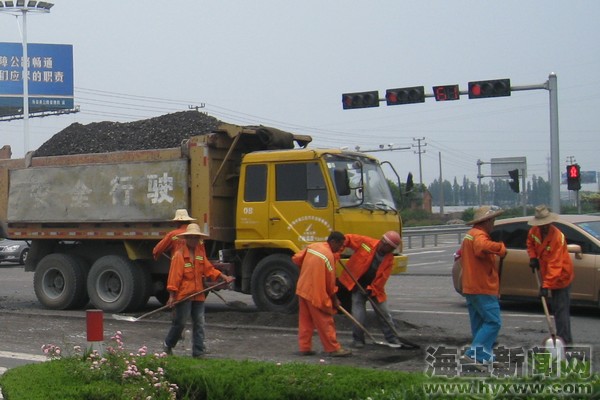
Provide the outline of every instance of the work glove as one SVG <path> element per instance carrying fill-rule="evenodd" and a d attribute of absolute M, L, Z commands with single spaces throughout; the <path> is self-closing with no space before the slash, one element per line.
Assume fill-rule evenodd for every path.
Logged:
<path fill-rule="evenodd" d="M 541 287 L 543 288 L 540 288 L 539 295 L 541 297 L 548 298 L 548 290 L 549 289 Z"/>
<path fill-rule="evenodd" d="M 532 273 L 536 273 L 536 270 L 539 270 L 540 266 L 539 264 L 539 260 L 536 258 L 530 258 L 529 266 L 532 270 Z"/>

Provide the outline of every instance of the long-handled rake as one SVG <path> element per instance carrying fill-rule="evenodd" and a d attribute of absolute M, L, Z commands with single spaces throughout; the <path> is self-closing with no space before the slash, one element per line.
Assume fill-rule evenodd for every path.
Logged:
<path fill-rule="evenodd" d="M 371 339 L 374 344 L 379 345 L 386 346 L 392 348 L 400 348 L 404 345 L 400 344 L 386 343 L 387 342 L 377 341 L 375 338 L 368 330 L 345 309 L 341 305 L 337 308 L 344 314 L 355 324 Z"/>
<path fill-rule="evenodd" d="M 172 307 L 172 305 L 166 305 L 159 308 L 144 314 L 138 317 L 129 316 L 116 314 L 112 314 L 112 317 L 117 320 L 127 321 L 132 322 L 136 322 L 147 317 L 162 311 L 168 308 Z M 219 283 L 199 291 L 192 293 L 185 297 L 173 303 L 173 305 L 180 303 L 201 294 L 209 291 L 215 288 L 223 285 L 228 283 L 224 282 L 219 282 Z"/>
<path fill-rule="evenodd" d="M 397 338 L 401 341 L 402 347 L 417 349 L 421 348 L 419 345 L 408 340 L 400 336 L 394 325 L 389 322 L 378 305 L 368 294 L 365 289 L 347 268 L 341 260 L 339 261 L 343 268 L 353 281 L 359 289 L 367 298 L 375 311 L 392 331 Z"/>

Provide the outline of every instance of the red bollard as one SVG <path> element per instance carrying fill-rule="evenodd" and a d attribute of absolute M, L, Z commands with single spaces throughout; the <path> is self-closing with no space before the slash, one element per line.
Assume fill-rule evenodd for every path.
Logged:
<path fill-rule="evenodd" d="M 103 342 L 103 310 L 87 310 L 86 313 L 87 335 L 87 342 Z"/>

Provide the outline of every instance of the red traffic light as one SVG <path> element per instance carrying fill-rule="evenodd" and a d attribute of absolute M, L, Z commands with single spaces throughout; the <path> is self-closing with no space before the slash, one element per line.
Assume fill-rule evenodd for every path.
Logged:
<path fill-rule="evenodd" d="M 510 79 L 500 79 L 498 80 L 477 81 L 468 83 L 468 89 L 469 99 L 494 97 L 509 96 L 511 95 Z"/>
<path fill-rule="evenodd" d="M 423 86 L 416 87 L 412 87 L 392 89 L 386 89 L 386 99 L 387 105 L 398 105 L 405 104 L 420 103 L 425 102 L 425 95 Z"/>
<path fill-rule="evenodd" d="M 568 177 L 572 179 L 579 179 L 580 177 L 580 171 L 579 166 L 575 164 L 576 165 L 569 165 L 567 169 L 568 173 Z"/>
<path fill-rule="evenodd" d="M 580 166 L 577 164 L 567 165 L 567 186 L 568 190 L 574 190 L 576 191 L 581 189 L 581 183 Z"/>
<path fill-rule="evenodd" d="M 370 91 L 368 92 L 347 93 L 342 95 L 343 109 L 355 109 L 360 108 L 379 107 L 379 95 L 378 91 Z"/>

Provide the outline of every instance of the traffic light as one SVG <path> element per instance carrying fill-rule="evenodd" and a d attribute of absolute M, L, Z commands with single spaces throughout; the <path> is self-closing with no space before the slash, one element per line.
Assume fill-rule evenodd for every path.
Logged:
<path fill-rule="evenodd" d="M 520 189 L 519 184 L 519 172 L 518 168 L 513 170 L 509 170 L 508 172 L 511 179 L 509 182 L 509 185 L 512 191 L 516 192 L 514 193 L 519 193 Z"/>
<path fill-rule="evenodd" d="M 581 189 L 581 183 L 580 166 L 577 164 L 567 165 L 567 182 L 568 190 L 573 190 L 577 191 Z"/>
<path fill-rule="evenodd" d="M 475 81 L 468 83 L 468 91 L 469 99 L 484 98 L 506 96 L 511 96 L 511 90 L 510 79 L 500 79 L 498 80 Z"/>
<path fill-rule="evenodd" d="M 342 95 L 343 109 L 355 109 L 360 108 L 379 107 L 379 95 L 378 91 L 370 91 L 368 92 L 347 93 Z"/>
<path fill-rule="evenodd" d="M 416 103 L 421 103 L 425 102 L 425 95 L 423 86 L 417 86 L 419 87 L 414 87 L 391 89 L 386 89 L 386 99 L 387 105 L 396 105 Z"/>

